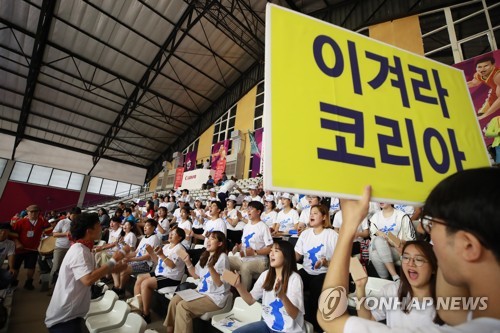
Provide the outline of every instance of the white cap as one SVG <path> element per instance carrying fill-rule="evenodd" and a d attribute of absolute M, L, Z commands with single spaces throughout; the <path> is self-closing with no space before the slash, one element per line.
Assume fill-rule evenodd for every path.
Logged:
<path fill-rule="evenodd" d="M 253 199 L 249 196 L 245 196 L 247 197 L 244 197 L 243 201 L 251 202 L 252 200 Z"/>
<path fill-rule="evenodd" d="M 281 198 L 287 199 L 291 200 L 292 196 L 290 193 L 283 193 L 281 196 Z"/>
<path fill-rule="evenodd" d="M 200 201 L 201 202 L 205 200 L 206 200 L 206 198 L 202 196 L 198 197 L 194 200 L 196 201 Z"/>
<path fill-rule="evenodd" d="M 219 201 L 219 199 L 214 197 L 212 197 L 209 199 L 212 203 L 214 201 Z"/>
<path fill-rule="evenodd" d="M 235 195 L 231 195 L 225 200 L 228 200 L 237 201 L 237 197 Z"/>
<path fill-rule="evenodd" d="M 212 192 L 216 192 L 217 191 L 213 188 L 212 188 L 208 191 Z"/>
<path fill-rule="evenodd" d="M 274 196 L 272 195 L 266 195 L 265 197 L 265 201 L 274 201 Z"/>
<path fill-rule="evenodd" d="M 255 190 L 258 188 L 254 185 L 251 185 L 247 188 L 250 190 Z"/>
<path fill-rule="evenodd" d="M 187 198 L 181 197 L 179 199 L 178 197 L 178 202 L 184 202 L 184 203 L 189 201 Z"/>

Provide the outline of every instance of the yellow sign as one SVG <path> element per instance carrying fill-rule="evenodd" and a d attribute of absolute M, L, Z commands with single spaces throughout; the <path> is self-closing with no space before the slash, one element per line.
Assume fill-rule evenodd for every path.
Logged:
<path fill-rule="evenodd" d="M 431 189 L 442 179 L 460 170 L 490 165 L 489 160 L 462 71 L 335 26 L 274 5 L 268 5 L 266 16 L 266 49 L 264 131 L 264 185 L 266 189 L 281 190 L 298 193 L 357 198 L 365 185 L 372 185 L 374 200 L 410 204 L 423 202 Z"/>

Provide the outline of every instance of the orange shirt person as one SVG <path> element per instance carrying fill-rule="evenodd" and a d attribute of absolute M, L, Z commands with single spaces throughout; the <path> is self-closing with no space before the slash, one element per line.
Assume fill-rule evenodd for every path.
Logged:
<path fill-rule="evenodd" d="M 497 111 L 500 107 L 500 68 L 495 66 L 495 59 L 491 56 L 490 56 L 479 59 L 476 63 L 476 72 L 472 80 L 467 82 L 468 88 L 476 87 L 482 84 L 489 86 L 490 90 L 488 96 L 483 105 L 478 111 L 478 119 L 480 120 L 485 118 Z"/>

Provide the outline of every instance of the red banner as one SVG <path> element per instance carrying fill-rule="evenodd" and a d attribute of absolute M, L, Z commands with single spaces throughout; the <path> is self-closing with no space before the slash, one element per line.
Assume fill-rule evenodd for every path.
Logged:
<path fill-rule="evenodd" d="M 226 166 L 226 159 L 219 159 L 217 162 L 214 176 L 214 180 L 216 184 L 222 178 L 222 174 L 225 172 Z"/>
<path fill-rule="evenodd" d="M 184 167 L 178 167 L 176 170 L 174 186 L 174 189 L 176 189 L 180 187 L 182 183 L 183 179 Z"/>

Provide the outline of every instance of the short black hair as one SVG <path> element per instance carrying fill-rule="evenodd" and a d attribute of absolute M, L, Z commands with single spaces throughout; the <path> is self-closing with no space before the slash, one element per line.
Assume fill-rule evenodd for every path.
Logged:
<path fill-rule="evenodd" d="M 440 182 L 430 193 L 423 208 L 423 215 L 445 220 L 447 233 L 452 234 L 459 230 L 463 230 L 471 233 L 479 240 L 484 247 L 492 251 L 498 262 L 500 262 L 500 243 L 497 238 L 500 233 L 500 216 L 498 212 L 498 204 L 500 200 L 500 168 L 490 167 L 465 170 L 454 174 Z"/>
<path fill-rule="evenodd" d="M 151 219 L 146 219 L 148 220 L 144 223 L 149 223 L 152 227 L 156 228 L 158 223 L 157 222 L 156 220 L 149 218 Z"/>
<path fill-rule="evenodd" d="M 252 207 L 260 211 L 261 213 L 264 212 L 264 205 L 259 201 L 252 201 L 247 205 L 250 207 Z"/>
<path fill-rule="evenodd" d="M 490 56 L 484 56 L 475 61 L 475 65 L 476 67 L 479 63 L 490 62 L 492 63 L 490 64 L 495 64 L 495 60 L 493 56 L 489 55 Z"/>
<path fill-rule="evenodd" d="M 218 209 L 222 211 L 224 209 L 223 204 L 219 201 L 212 201 L 211 204 L 215 203 L 217 205 Z"/>
<path fill-rule="evenodd" d="M 11 230 L 11 226 L 9 222 L 2 222 L 4 223 L 0 223 L 0 230 L 9 230 L 9 231 Z"/>
<path fill-rule="evenodd" d="M 71 223 L 70 230 L 73 239 L 78 240 L 84 238 L 88 229 L 91 229 L 100 224 L 99 218 L 97 213 L 82 213 L 77 216 Z"/>
<path fill-rule="evenodd" d="M 130 208 L 125 208 L 124 212 L 126 212 L 130 214 L 132 214 L 132 209 Z"/>
<path fill-rule="evenodd" d="M 121 223 L 121 219 L 119 217 L 115 216 L 114 215 L 111 219 L 112 223 L 113 222 Z"/>
<path fill-rule="evenodd" d="M 81 214 L 82 212 L 80 207 L 75 207 L 71 209 L 70 214 Z"/>

